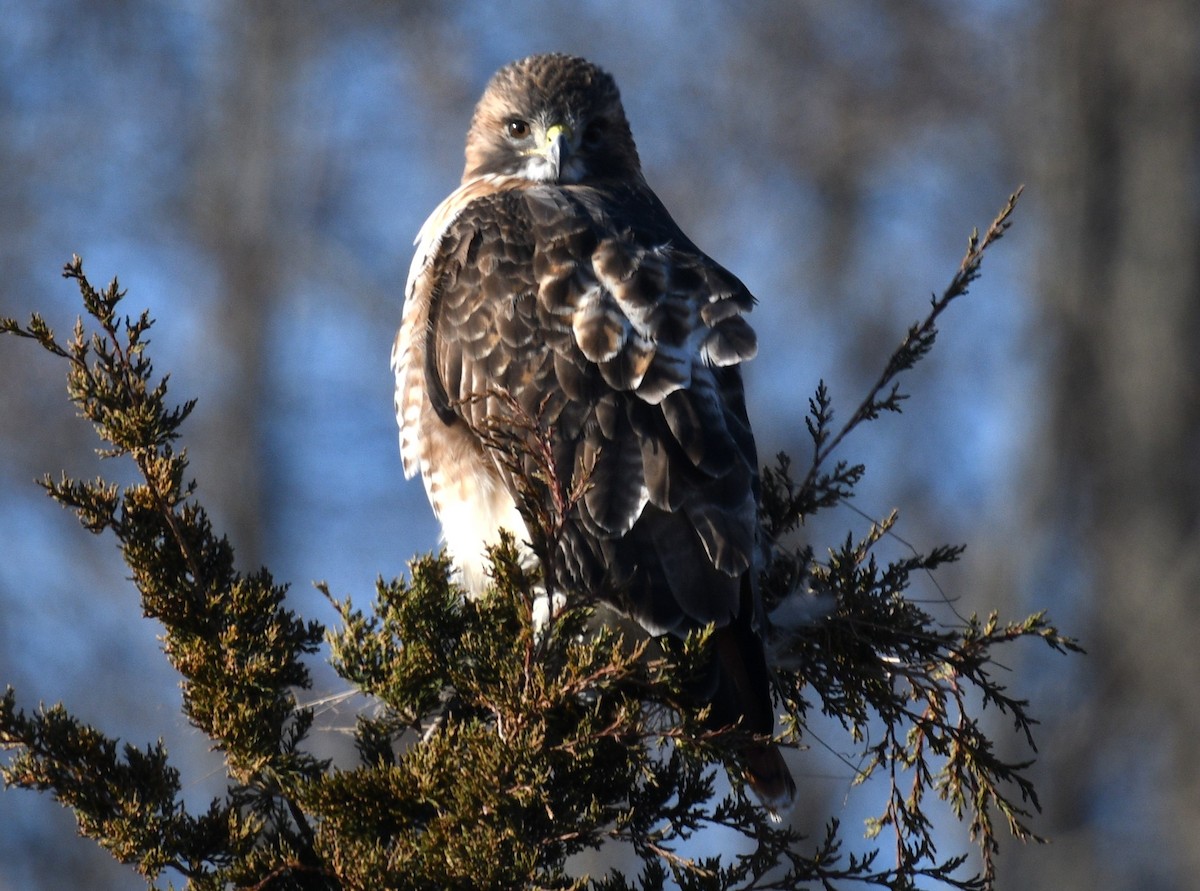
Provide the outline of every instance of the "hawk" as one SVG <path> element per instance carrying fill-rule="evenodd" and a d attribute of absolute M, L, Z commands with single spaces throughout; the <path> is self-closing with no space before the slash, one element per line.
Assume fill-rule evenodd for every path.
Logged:
<path fill-rule="evenodd" d="M 711 682 L 702 693 L 715 727 L 735 724 L 764 736 L 773 730 L 774 716 L 755 584 L 759 567 L 756 448 L 747 416 L 739 365 L 756 354 L 756 336 L 744 317 L 755 301 L 741 281 L 693 246 L 646 183 L 616 85 L 611 75 L 582 58 L 550 53 L 510 63 L 495 74 L 477 105 L 468 133 L 462 182 L 429 216 L 418 235 L 392 358 L 403 467 L 408 478 L 420 472 L 452 558 L 469 593 L 482 594 L 487 580 L 486 549 L 507 529 L 520 541 L 530 541 L 522 507 L 530 496 L 552 498 L 546 474 L 536 472 L 530 417 L 548 434 L 551 469 L 583 494 L 569 501 L 554 557 L 565 589 L 585 592 L 635 620 L 651 635 L 677 635 L 715 624 Z M 795 785 L 776 747 L 756 744 L 743 752 L 748 783 L 772 813 L 791 806 Z M 497 429 L 516 447 L 506 455 L 497 445 Z"/>

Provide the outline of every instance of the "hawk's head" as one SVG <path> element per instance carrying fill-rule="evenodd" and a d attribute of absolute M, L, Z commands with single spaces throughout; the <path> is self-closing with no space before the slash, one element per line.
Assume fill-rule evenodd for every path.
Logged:
<path fill-rule="evenodd" d="M 561 54 L 534 55 L 503 67 L 494 75 L 477 106 L 467 138 L 464 182 L 484 174 L 508 174 L 548 183 L 577 183 L 597 180 L 640 178 L 640 163 L 615 82 L 609 74 L 584 59 Z"/>

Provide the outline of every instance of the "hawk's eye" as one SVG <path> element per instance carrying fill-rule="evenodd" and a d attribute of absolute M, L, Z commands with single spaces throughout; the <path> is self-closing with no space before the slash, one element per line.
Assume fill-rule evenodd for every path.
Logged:
<path fill-rule="evenodd" d="M 528 122 L 520 119 L 512 119 L 507 122 L 505 127 L 507 135 L 513 139 L 524 139 L 530 134 L 530 126 Z"/>

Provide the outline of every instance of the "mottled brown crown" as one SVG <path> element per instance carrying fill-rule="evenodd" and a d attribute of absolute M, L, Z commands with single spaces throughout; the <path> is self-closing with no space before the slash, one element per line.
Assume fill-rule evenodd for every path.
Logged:
<path fill-rule="evenodd" d="M 641 177 L 640 162 L 616 84 L 610 74 L 583 58 L 557 53 L 531 56 L 506 65 L 493 76 L 476 107 L 467 139 L 464 182 L 485 174 L 517 174 L 524 160 L 514 149 L 505 129 L 511 121 L 520 120 L 546 128 L 558 123 L 569 126 L 579 140 L 578 152 L 586 170 L 584 181 Z"/>

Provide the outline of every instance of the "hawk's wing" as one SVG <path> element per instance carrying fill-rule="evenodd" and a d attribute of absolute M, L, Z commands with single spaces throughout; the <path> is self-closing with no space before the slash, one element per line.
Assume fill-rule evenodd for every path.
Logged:
<path fill-rule="evenodd" d="M 551 431 L 554 472 L 563 481 L 585 479 L 586 491 L 570 514 L 560 546 L 559 565 L 581 588 L 616 602 L 652 631 L 683 630 L 710 621 L 725 625 L 740 609 L 741 576 L 755 563 L 756 454 L 744 406 L 738 363 L 753 356 L 757 341 L 742 316 L 754 300 L 739 280 L 692 247 L 648 188 L 531 186 L 477 196 L 450 220 L 423 272 L 429 292 L 428 317 L 412 336 L 423 337 L 424 392 L 443 425 L 464 425 L 477 436 L 500 429 L 517 438 L 532 418 Z M 532 454 L 503 455 L 483 449 L 514 501 L 520 497 L 515 468 L 544 488 L 545 477 Z"/>

